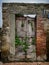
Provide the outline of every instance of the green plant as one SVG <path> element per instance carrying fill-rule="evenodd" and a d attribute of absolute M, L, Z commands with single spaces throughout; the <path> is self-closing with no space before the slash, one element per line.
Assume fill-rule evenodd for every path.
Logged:
<path fill-rule="evenodd" d="M 35 43 L 35 38 L 36 37 L 32 38 L 32 45 L 36 44 Z"/>
<path fill-rule="evenodd" d="M 24 42 L 22 39 L 22 42 L 16 34 L 15 40 L 15 44 L 16 46 L 21 45 L 23 49 L 23 50 L 25 53 L 25 60 L 27 57 L 27 51 L 29 44 L 27 42 L 27 38 L 29 37 L 25 37 Z"/>
<path fill-rule="evenodd" d="M 31 27 L 33 32 L 33 23 L 31 21 Z"/>
<path fill-rule="evenodd" d="M 28 20 L 28 25 L 30 22 L 30 20 Z"/>
<path fill-rule="evenodd" d="M 24 24 L 22 22 L 21 27 L 24 27 Z"/>
<path fill-rule="evenodd" d="M 24 24 L 22 20 L 21 28 L 22 27 L 24 27 Z"/>
<path fill-rule="evenodd" d="M 18 36 L 16 34 L 15 39 L 15 46 L 20 45 L 21 45 L 21 42 Z"/>
<path fill-rule="evenodd" d="M 28 20 L 28 24 L 31 24 L 32 32 L 33 30 L 33 25 L 32 21 Z"/>

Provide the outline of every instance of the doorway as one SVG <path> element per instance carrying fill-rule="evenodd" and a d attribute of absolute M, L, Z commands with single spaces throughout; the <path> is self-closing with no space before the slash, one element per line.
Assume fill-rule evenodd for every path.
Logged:
<path fill-rule="evenodd" d="M 26 15 L 16 14 L 15 19 L 16 20 L 15 23 L 15 57 L 17 61 L 36 61 L 36 35 L 35 24 L 36 20 L 35 19 L 36 15 Z"/>

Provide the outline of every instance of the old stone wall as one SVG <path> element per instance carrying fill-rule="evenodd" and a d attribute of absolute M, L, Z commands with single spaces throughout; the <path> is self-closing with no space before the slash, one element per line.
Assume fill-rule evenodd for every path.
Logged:
<path fill-rule="evenodd" d="M 13 49 L 14 47 L 10 40 L 10 37 L 11 32 L 9 32 L 13 30 L 10 29 L 11 24 L 10 23 L 10 18 L 12 15 L 10 17 L 10 14 L 13 14 L 14 15 L 18 13 L 25 14 L 36 14 L 37 16 L 37 44 L 36 42 L 37 46 L 37 55 L 41 55 L 43 52 L 43 54 L 46 53 L 46 34 L 45 34 L 43 21 L 45 21 L 47 24 L 47 18 L 46 21 L 43 17 L 42 19 L 43 15 L 43 9 L 48 9 L 49 7 L 49 5 L 47 4 L 25 4 L 21 3 L 23 4 L 15 3 L 10 4 L 12 3 L 5 4 L 7 3 L 3 3 L 2 11 L 3 15 L 3 34 L 2 41 L 3 47 L 5 45 L 7 48 L 6 52 L 8 49 L 8 52 L 11 47 L 11 45 Z M 9 40 L 7 42 L 3 42 L 3 41 L 7 40 Z M 14 21 L 12 17 L 12 19 L 11 22 L 12 20 L 15 22 L 15 19 Z M 41 53 L 41 50 L 45 50 L 43 51 Z M 2 48 L 5 49 L 5 47 Z M 11 36 L 11 38 L 12 37 L 14 36 Z M 8 47 L 6 46 L 9 45 Z M 49 20 L 48 19 L 48 21 L 49 21 Z M 14 33 L 14 32 L 13 31 L 13 33 Z M 12 39 L 13 39 L 14 38 L 12 38 Z M 10 43 L 11 43 L 11 44 L 10 45 Z M 11 52 L 11 51 L 10 50 L 10 52 Z M 12 50 L 12 52 L 13 52 L 13 51 Z"/>
<path fill-rule="evenodd" d="M 3 12 L 3 28 L 2 28 L 2 58 L 7 58 L 11 53 L 13 55 L 16 53 L 14 52 L 15 51 L 15 44 L 14 43 L 15 42 L 15 28 L 14 27 L 15 26 L 15 22 L 12 23 L 12 21 L 14 21 L 15 20 L 15 15 L 14 18 L 13 18 L 13 14 L 11 14 L 9 13 L 8 7 L 3 7 L 3 11 L 2 12 Z M 12 18 L 12 19 L 11 19 Z M 13 19 L 13 20 L 12 20 Z M 12 23 L 12 24 L 11 24 Z"/>
<path fill-rule="evenodd" d="M 7 9 L 5 9 L 7 8 L 3 9 L 2 13 L 3 11 L 3 22 L 2 35 L 2 46 L 1 51 L 2 49 L 2 55 L 0 55 L 4 58 L 7 57 L 9 53 L 10 43 L 10 36 L 9 32 L 10 34 L 9 27 L 10 29 L 9 24 L 10 24 L 9 21 L 9 14 Z"/>

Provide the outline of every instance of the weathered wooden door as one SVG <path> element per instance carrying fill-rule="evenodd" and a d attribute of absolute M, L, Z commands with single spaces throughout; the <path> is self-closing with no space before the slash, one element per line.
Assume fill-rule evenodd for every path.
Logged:
<path fill-rule="evenodd" d="M 16 19 L 15 28 L 16 26 L 15 31 L 15 45 L 16 49 L 14 50 L 16 50 L 15 55 L 16 60 L 19 61 L 36 61 L 36 49 L 35 36 L 35 18 L 32 18 L 28 16 L 29 17 L 25 16 L 27 17 L 23 16 L 16 16 Z"/>

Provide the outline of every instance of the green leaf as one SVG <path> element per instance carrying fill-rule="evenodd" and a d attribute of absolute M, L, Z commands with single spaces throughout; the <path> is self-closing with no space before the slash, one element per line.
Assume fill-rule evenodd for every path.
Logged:
<path fill-rule="evenodd" d="M 35 38 L 32 38 L 32 44 L 35 44 Z"/>
<path fill-rule="evenodd" d="M 25 37 L 24 41 L 21 41 L 17 35 L 16 34 L 15 41 L 15 45 L 18 46 L 16 45 L 21 45 L 23 48 L 24 52 L 27 51 L 29 44 L 25 41 L 27 41 L 28 37 Z"/>

